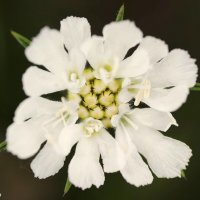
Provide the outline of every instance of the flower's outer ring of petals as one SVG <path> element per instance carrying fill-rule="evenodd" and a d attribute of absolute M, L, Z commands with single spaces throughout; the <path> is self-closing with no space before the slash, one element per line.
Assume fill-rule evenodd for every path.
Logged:
<path fill-rule="evenodd" d="M 124 152 L 126 156 L 126 163 L 123 169 L 120 171 L 125 180 L 129 183 L 138 187 L 144 185 L 150 184 L 153 180 L 153 177 L 148 167 L 142 159 L 137 150 L 130 137 L 126 126 L 120 123 L 119 123 L 116 129 L 116 139 L 118 143 Z"/>
<path fill-rule="evenodd" d="M 145 74 L 149 69 L 150 71 L 151 67 L 149 57 L 147 51 L 146 51 L 142 49 L 138 49 L 129 57 L 122 61 L 117 72 L 116 77 L 117 78 L 127 78 L 134 77 L 132 78 Z"/>
<path fill-rule="evenodd" d="M 150 36 L 146 36 L 141 42 L 138 48 L 139 49 L 143 49 L 147 51 L 151 62 L 153 64 L 159 61 L 166 56 L 167 56 L 169 49 L 168 51 L 168 46 L 164 41 L 154 37 Z"/>
<path fill-rule="evenodd" d="M 164 58 L 159 62 L 153 66 L 153 70 L 150 72 L 148 77 L 151 82 L 152 87 L 155 88 L 163 88 L 175 86 L 184 86 L 189 88 L 194 86 L 196 82 L 198 69 L 194 59 L 191 58 L 187 51 L 180 49 L 174 49 Z"/>
<path fill-rule="evenodd" d="M 104 42 L 103 37 L 97 36 L 92 36 L 91 38 L 87 40 L 82 44 L 81 49 L 86 57 L 86 58 L 91 66 L 94 70 L 96 69 L 103 64 L 106 59 L 104 44 Z"/>
<path fill-rule="evenodd" d="M 105 178 L 104 173 L 101 166 L 99 162 L 99 157 L 100 155 L 97 143 L 92 139 L 94 138 L 82 138 L 77 145 L 76 150 L 76 152 L 69 165 L 68 172 L 69 179 L 72 184 L 84 190 L 85 189 L 90 188 L 94 184 L 97 188 L 104 184 Z"/>
<path fill-rule="evenodd" d="M 41 69 L 37 67 L 31 66 L 33 67 L 29 67 L 23 75 L 22 81 L 23 83 L 23 88 L 25 92 L 28 96 L 38 96 L 55 92 L 67 89 L 67 85 L 62 82 L 59 78 L 52 73 Z"/>
<path fill-rule="evenodd" d="M 120 170 L 124 167 L 126 160 L 125 161 L 125 156 L 122 151 L 115 139 L 104 129 L 102 129 L 97 137 L 97 142 L 99 146 L 99 150 L 103 161 L 104 171 L 107 173 L 111 173 L 116 172 Z"/>
<path fill-rule="evenodd" d="M 146 158 L 149 165 L 152 170 L 156 175 L 157 177 L 162 178 L 170 178 L 181 177 L 181 170 L 184 170 L 188 164 L 189 160 L 192 155 L 192 152 L 190 148 L 184 143 L 174 139 L 167 137 L 163 135 L 159 132 L 155 130 L 142 126 L 135 130 L 131 128 L 129 132 L 133 142 L 136 146 L 139 152 Z"/>
<path fill-rule="evenodd" d="M 32 41 L 30 45 L 26 48 L 25 53 L 25 54 L 29 61 L 37 65 L 42 65 L 46 68 L 51 72 L 55 74 L 60 74 L 64 73 L 65 69 L 65 67 L 68 63 L 68 57 L 67 53 L 64 48 L 64 46 L 60 32 L 54 29 L 50 29 L 49 27 L 44 27 L 40 32 Z"/>
<path fill-rule="evenodd" d="M 66 126 L 65 126 L 61 132 L 58 139 L 58 143 L 64 155 L 66 156 L 70 153 L 71 149 L 81 138 L 83 134 L 83 130 L 82 125 L 74 124 L 70 124 Z"/>
<path fill-rule="evenodd" d="M 127 20 L 123 20 L 125 21 L 116 22 L 112 22 L 103 27 L 103 35 L 105 42 L 105 47 L 106 51 L 113 52 L 113 56 L 117 56 L 120 60 L 123 60 L 125 56 L 129 49 L 133 47 L 139 43 L 142 39 L 143 35 L 142 31 L 138 28 L 136 26 L 134 22 Z"/>
<path fill-rule="evenodd" d="M 14 121 L 15 122 L 17 123 L 21 123 L 28 119 L 35 117 L 37 117 L 43 115 L 50 115 L 54 113 L 60 109 L 62 105 L 62 103 L 61 102 L 53 101 L 40 97 L 29 97 L 20 103 L 15 112 Z"/>
<path fill-rule="evenodd" d="M 176 121 L 172 115 L 172 114 L 168 112 L 164 112 L 160 111 L 150 108 L 146 108 L 138 109 L 140 108 L 135 108 L 135 109 L 131 111 L 128 115 L 128 116 L 130 120 L 139 122 L 139 123 L 154 129 L 166 132 L 171 126 L 172 125 L 177 125 Z"/>
<path fill-rule="evenodd" d="M 180 106 L 186 102 L 187 97 L 189 93 L 189 89 L 187 87 L 183 86 L 177 86 L 170 89 L 159 89 L 161 88 L 152 89 L 150 94 L 149 98 L 143 100 L 144 103 L 153 108 L 164 112 L 172 112 L 178 109 Z"/>
<path fill-rule="evenodd" d="M 41 144 L 45 141 L 45 137 L 42 133 L 42 129 L 38 129 L 38 128 L 44 120 L 29 120 L 29 121 L 22 123 L 18 124 L 14 123 L 9 126 L 7 130 L 6 138 L 7 144 L 7 149 L 8 151 L 22 159 L 26 159 L 34 155 L 39 149 Z"/>
<path fill-rule="evenodd" d="M 54 175 L 63 167 L 65 159 L 65 155 L 58 153 L 50 143 L 47 143 L 42 149 L 36 156 L 31 163 L 31 168 L 34 173 L 35 177 L 37 177 L 40 179 L 44 179 L 50 176 L 52 176 Z"/>
<path fill-rule="evenodd" d="M 79 48 L 84 41 L 91 37 L 91 29 L 87 19 L 85 18 L 76 17 L 70 16 L 60 22 L 61 24 L 60 31 L 62 35 L 63 39 L 63 41 L 67 49 L 70 50 L 73 48 Z"/>
<path fill-rule="evenodd" d="M 120 92 L 119 90 L 118 99 L 118 101 L 123 103 L 127 103 L 128 102 L 134 98 L 134 96 L 130 91 L 129 93 L 128 88 L 122 88 Z"/>
<path fill-rule="evenodd" d="M 86 63 L 86 59 L 83 53 L 80 49 L 76 48 L 73 48 L 73 50 L 72 48 L 70 52 L 69 50 L 69 57 L 71 64 L 71 70 L 72 70 L 76 69 L 78 72 L 79 76 L 82 76 L 84 68 L 85 68 Z"/>

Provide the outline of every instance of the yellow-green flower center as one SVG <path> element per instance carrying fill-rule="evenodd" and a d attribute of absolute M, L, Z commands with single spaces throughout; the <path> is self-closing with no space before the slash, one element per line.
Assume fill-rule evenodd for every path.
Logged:
<path fill-rule="evenodd" d="M 84 74 L 86 81 L 85 85 L 81 88 L 79 93 L 78 94 L 68 93 L 68 99 L 73 100 L 78 100 L 80 103 L 78 111 L 79 118 L 83 120 L 88 118 L 91 117 L 98 120 L 101 120 L 103 125 L 107 128 L 111 127 L 111 123 L 110 121 L 113 115 L 116 115 L 118 112 L 118 105 L 117 98 L 116 98 L 121 87 L 121 80 L 116 79 L 112 81 L 108 84 L 107 85 L 101 80 L 94 77 L 92 69 L 85 69 Z"/>

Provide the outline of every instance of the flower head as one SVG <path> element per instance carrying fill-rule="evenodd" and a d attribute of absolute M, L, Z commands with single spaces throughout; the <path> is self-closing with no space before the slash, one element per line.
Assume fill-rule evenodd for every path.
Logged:
<path fill-rule="evenodd" d="M 23 88 L 29 97 L 19 105 L 16 111 L 13 124 L 8 127 L 7 134 L 8 151 L 23 159 L 33 156 L 40 148 L 43 142 L 47 142 L 31 163 L 31 167 L 36 177 L 45 178 L 56 174 L 64 164 L 65 157 L 70 153 L 72 147 L 76 144 L 76 152 L 69 164 L 68 173 L 70 182 L 76 186 L 85 189 L 94 185 L 98 187 L 104 183 L 105 177 L 104 172 L 109 173 L 119 171 L 128 182 L 136 186 L 149 184 L 154 180 L 150 169 L 159 177 L 171 178 L 180 176 L 181 170 L 185 169 L 192 154 L 190 149 L 186 144 L 162 135 L 159 131 L 167 131 L 171 125 L 178 125 L 170 112 L 175 110 L 185 101 L 188 94 L 188 89 L 195 84 L 197 73 L 195 62 L 186 51 L 178 49 L 168 52 L 168 46 L 161 40 L 148 36 L 144 38 L 140 29 L 132 22 L 128 20 L 110 23 L 103 28 L 103 36 L 91 36 L 89 23 L 85 18 L 69 17 L 61 21 L 61 27 L 59 31 L 46 27 L 35 37 L 25 53 L 30 62 L 47 68 L 45 70 L 35 66 L 29 67 L 23 76 Z M 49 100 L 39 96 L 60 91 L 65 92 L 59 102 Z M 141 102 L 153 108 L 135 108 L 131 110 L 128 102 L 134 97 L 134 107 L 139 106 Z M 130 48 L 139 46 L 130 57 L 126 55 Z M 141 154 L 146 158 L 148 166 L 140 155 Z M 111 128 L 115 132 L 114 136 L 109 132 Z M 101 155 L 103 166 L 99 163 Z"/>

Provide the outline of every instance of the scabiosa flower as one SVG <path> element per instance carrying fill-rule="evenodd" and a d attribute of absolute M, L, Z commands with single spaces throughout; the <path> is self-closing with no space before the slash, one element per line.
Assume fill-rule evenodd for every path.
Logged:
<path fill-rule="evenodd" d="M 8 150 L 22 159 L 35 155 L 44 142 L 46 144 L 31 163 L 31 167 L 36 177 L 45 178 L 57 173 L 64 163 L 65 158 L 70 152 L 72 147 L 77 144 L 75 154 L 70 162 L 68 169 L 69 181 L 76 186 L 85 189 L 94 185 L 98 187 L 104 183 L 104 173 L 120 171 L 123 177 L 130 183 L 136 186 L 151 184 L 153 177 L 148 166 L 143 160 L 139 153 L 144 156 L 153 172 L 159 177 L 171 178 L 180 176 L 181 170 L 185 169 L 192 154 L 190 148 L 182 142 L 163 136 L 159 131 L 167 131 L 171 125 L 177 125 L 175 120 L 169 112 L 178 108 L 186 99 L 189 87 L 193 86 L 196 80 L 197 68 L 190 56 L 183 50 L 174 50 L 169 53 L 167 45 L 161 40 L 151 37 L 143 37 L 141 30 L 132 22 L 128 20 L 117 22 L 113 22 L 105 26 L 103 30 L 103 36 L 91 36 L 90 26 L 86 18 L 69 17 L 61 21 L 61 32 L 45 27 L 26 49 L 25 53 L 29 61 L 46 68 L 45 70 L 35 66 L 28 68 L 23 77 L 23 87 L 26 94 L 30 97 L 20 104 L 15 113 L 14 122 L 7 130 L 7 136 Z M 61 102 L 51 101 L 39 96 L 62 90 L 66 91 Z M 135 97 L 135 106 L 139 106 L 141 101 L 153 108 L 135 108 L 131 111 L 128 102 Z M 139 44 L 139 47 L 127 58 L 127 51 Z M 110 129 L 115 130 L 115 138 L 112 133 Z M 103 168 L 99 162 L 101 155 Z M 174 94 L 178 95 L 176 99 Z"/>

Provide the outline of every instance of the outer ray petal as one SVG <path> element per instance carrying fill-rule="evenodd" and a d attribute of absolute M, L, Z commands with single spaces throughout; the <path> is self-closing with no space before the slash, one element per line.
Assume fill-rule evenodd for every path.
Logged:
<path fill-rule="evenodd" d="M 142 49 L 139 49 L 134 52 L 132 56 L 129 57 L 122 61 L 116 74 L 116 77 L 119 78 L 125 78 L 136 77 L 145 74 L 150 68 L 151 67 L 149 61 L 149 57 L 146 51 Z"/>
<path fill-rule="evenodd" d="M 67 17 L 67 18 L 61 21 L 61 25 L 60 30 L 63 37 L 64 42 L 67 49 L 70 50 L 70 49 L 80 47 L 81 44 L 91 36 L 90 24 L 88 22 L 86 18 L 75 17 L 71 16 L 72 17 Z"/>
<path fill-rule="evenodd" d="M 61 132 L 58 141 L 64 155 L 65 153 L 66 157 L 70 152 L 72 147 L 80 140 L 83 134 L 83 130 L 81 125 L 75 124 L 68 124 L 70 125 L 66 126 L 65 127 Z"/>
<path fill-rule="evenodd" d="M 186 101 L 189 91 L 189 90 L 187 87 L 183 86 L 179 86 L 169 89 L 158 89 L 160 88 L 152 89 L 149 98 L 143 100 L 143 102 L 150 106 L 151 107 L 161 111 L 168 112 L 172 112 L 176 110 Z"/>
<path fill-rule="evenodd" d="M 93 185 L 97 187 L 101 187 L 99 186 L 103 185 L 105 179 L 103 171 L 99 162 L 99 152 L 97 143 L 96 143 L 90 138 L 83 138 L 78 144 L 76 150 L 76 152 L 69 165 L 68 173 L 70 182 L 76 186 L 82 188 L 83 190 L 89 188 Z"/>
<path fill-rule="evenodd" d="M 7 150 L 13 154 L 18 156 L 19 158 L 24 159 L 28 158 L 32 156 L 39 150 L 40 146 L 45 140 L 44 134 L 42 133 L 42 129 L 38 129 L 38 127 L 40 127 L 43 120 L 30 120 L 26 122 L 19 124 L 14 123 L 9 126 L 7 130 L 6 140 L 7 142 Z"/>
<path fill-rule="evenodd" d="M 47 143 L 34 159 L 31 163 L 31 169 L 33 170 L 35 177 L 37 177 L 41 179 L 44 179 L 50 176 L 52 176 L 54 175 L 63 167 L 65 159 L 65 155 L 58 152 L 56 150 L 51 144 Z"/>
<path fill-rule="evenodd" d="M 188 164 L 189 160 L 192 155 L 191 150 L 187 145 L 182 142 L 179 141 L 162 135 L 162 134 L 155 130 L 148 128 L 144 127 L 140 127 L 137 131 L 133 129 L 130 130 L 130 134 L 132 138 L 132 140 L 136 146 L 138 150 L 147 160 L 150 167 L 156 175 L 160 178 L 168 178 L 181 177 L 181 170 L 185 169 Z"/>
<path fill-rule="evenodd" d="M 142 159 L 137 150 L 135 146 L 132 142 L 127 129 L 126 131 L 126 127 L 122 125 L 119 125 L 116 130 L 116 139 L 123 149 L 126 156 L 127 161 L 124 167 L 121 171 L 121 173 L 125 180 L 131 184 L 132 184 L 138 187 L 144 185 L 150 184 L 153 180 L 153 177 L 148 167 Z"/>
<path fill-rule="evenodd" d="M 28 96 L 39 96 L 45 94 L 51 93 L 67 89 L 67 87 L 66 83 L 62 82 L 62 79 L 60 79 L 52 73 L 49 72 L 38 68 L 39 67 L 29 67 L 24 74 L 23 77 L 22 82 L 23 80 L 23 88 L 25 92 Z"/>
<path fill-rule="evenodd" d="M 24 122 L 24 121 L 33 117 L 35 117 L 43 115 L 52 115 L 50 114 L 55 113 L 62 107 L 62 103 L 60 102 L 53 101 L 40 97 L 30 97 L 21 102 L 17 108 L 15 112 L 14 121 L 18 123 Z"/>
<path fill-rule="evenodd" d="M 197 76 L 197 69 L 198 69 L 195 63 L 195 60 L 191 58 L 187 51 L 186 51 L 179 49 L 174 49 L 169 53 L 167 57 L 166 57 L 154 66 L 154 68 L 150 74 L 149 73 L 149 78 L 153 87 L 158 88 L 168 87 L 175 86 L 185 86 L 189 88 L 193 86 L 196 82 Z"/>
<path fill-rule="evenodd" d="M 139 122 L 139 123 L 154 129 L 164 131 L 166 132 L 171 126 L 172 125 L 177 125 L 176 121 L 170 112 L 163 112 L 150 108 L 146 108 L 140 109 L 136 108 L 128 114 L 128 117 L 134 122 Z"/>
<path fill-rule="evenodd" d="M 26 48 L 25 53 L 28 60 L 38 65 L 42 65 L 55 74 L 62 73 L 65 71 L 65 67 L 68 63 L 68 59 L 66 51 L 65 51 L 60 32 L 56 30 L 48 28 L 49 27 L 44 27 L 38 35 L 39 36 L 34 37 L 30 45 Z"/>
<path fill-rule="evenodd" d="M 106 130 L 102 130 L 97 137 L 97 142 L 99 145 L 100 154 L 101 154 L 103 162 L 104 170 L 105 172 L 110 173 L 118 171 L 124 167 L 125 163 L 125 156 L 120 148 L 118 143 L 115 140 Z"/>
<path fill-rule="evenodd" d="M 114 55 L 120 58 L 121 61 L 125 56 L 128 50 L 138 44 L 141 40 L 143 35 L 140 29 L 136 27 L 135 23 L 127 20 L 126 20 L 125 21 L 117 22 L 113 22 L 107 25 L 103 28 L 103 34 L 105 41 L 105 47 L 108 51 L 112 51 Z"/>
<path fill-rule="evenodd" d="M 149 57 L 152 64 L 153 64 L 159 61 L 166 56 L 167 56 L 168 52 L 168 45 L 163 41 L 157 38 L 150 36 L 146 36 L 141 42 L 138 48 L 139 49 L 143 49 L 148 52 Z"/>

